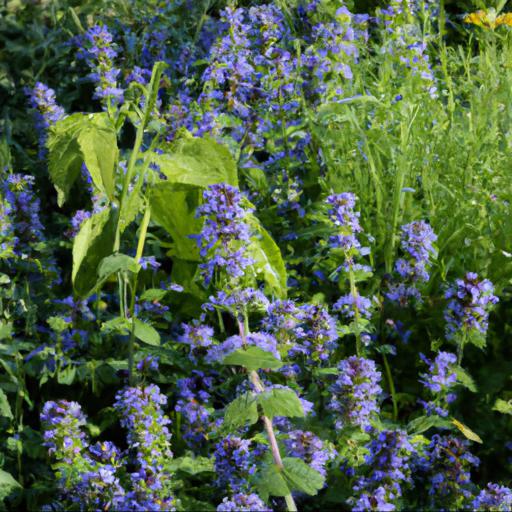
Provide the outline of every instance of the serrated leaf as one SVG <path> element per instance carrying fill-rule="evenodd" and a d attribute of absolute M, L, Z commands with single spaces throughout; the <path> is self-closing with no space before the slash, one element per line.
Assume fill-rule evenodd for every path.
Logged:
<path fill-rule="evenodd" d="M 5 417 L 9 419 L 13 419 L 13 414 L 9 403 L 8 398 L 4 391 L 0 388 L 0 415 L 1 417 Z"/>
<path fill-rule="evenodd" d="M 411 421 L 407 426 L 407 431 L 414 435 L 420 434 L 427 431 L 431 428 L 451 428 L 451 424 L 449 420 L 436 415 L 429 416 L 423 415 Z"/>
<path fill-rule="evenodd" d="M 466 438 L 472 441 L 482 444 L 483 442 L 481 438 L 467 426 L 457 420 L 453 418 L 452 417 L 452 422 L 462 433 Z"/>
<path fill-rule="evenodd" d="M 265 282 L 267 289 L 270 294 L 280 298 L 285 298 L 287 294 L 287 272 L 281 252 L 279 248 L 273 239 L 254 215 L 248 214 L 246 219 L 254 234 L 248 247 L 248 257 L 254 260 L 254 267 L 256 271 L 256 275 Z"/>
<path fill-rule="evenodd" d="M 115 220 L 110 211 L 106 209 L 94 214 L 83 222 L 78 233 L 74 239 L 73 250 L 73 262 L 72 279 L 75 290 L 79 296 L 86 297 L 92 293 L 95 287 L 98 266 L 103 259 L 112 253 L 115 236 Z"/>
<path fill-rule="evenodd" d="M 169 183 L 178 183 L 203 188 L 216 183 L 227 183 L 233 186 L 238 186 L 237 165 L 227 148 L 208 136 L 201 138 L 187 138 L 179 140 L 174 146 L 172 154 L 155 154 L 152 161 L 159 166 L 161 172 L 166 176 Z"/>
<path fill-rule="evenodd" d="M 244 426 L 247 424 L 252 425 L 258 421 L 258 415 L 257 404 L 255 396 L 253 392 L 247 392 L 234 400 L 226 407 L 224 417 L 224 424 L 229 428 L 236 428 Z"/>
<path fill-rule="evenodd" d="M 246 349 L 240 349 L 230 353 L 222 361 L 222 365 L 236 365 L 245 367 L 249 371 L 261 369 L 277 369 L 283 366 L 283 363 L 277 359 L 270 353 L 256 346 L 251 346 Z"/>
<path fill-rule="evenodd" d="M 304 417 L 304 410 L 301 401 L 295 392 L 288 388 L 272 388 L 257 395 L 258 404 L 262 407 L 264 414 L 271 419 L 277 416 L 290 417 Z"/>
<path fill-rule="evenodd" d="M 11 474 L 1 469 L 0 470 L 0 501 L 9 495 L 14 490 L 22 487 L 14 478 Z"/>
<path fill-rule="evenodd" d="M 301 459 L 293 457 L 287 457 L 283 459 L 283 476 L 290 489 L 300 491 L 310 495 L 316 495 L 319 490 L 323 488 L 326 479 L 317 471 L 312 468 Z"/>
<path fill-rule="evenodd" d="M 477 388 L 475 383 L 473 379 L 470 374 L 466 372 L 467 371 L 458 365 L 455 369 L 457 377 L 457 381 L 462 385 L 472 392 L 477 392 Z"/>
<path fill-rule="evenodd" d="M 58 193 L 58 203 L 60 207 L 66 201 L 70 190 L 81 171 L 83 162 L 88 170 L 96 187 L 112 199 L 114 192 L 114 170 L 118 152 L 117 145 L 117 137 L 115 129 L 106 113 L 88 114 L 77 113 L 66 117 L 53 125 L 49 130 L 48 146 L 49 152 L 49 168 L 50 176 Z"/>
<path fill-rule="evenodd" d="M 175 471 L 179 470 L 187 473 L 193 475 L 205 472 L 214 472 L 214 460 L 211 458 L 198 456 L 198 457 L 183 456 L 175 459 L 171 460 L 167 467 L 171 471 Z"/>
<path fill-rule="evenodd" d="M 160 336 L 158 332 L 155 328 L 148 324 L 134 317 L 134 333 L 137 338 L 147 344 L 155 346 L 160 346 Z"/>
<path fill-rule="evenodd" d="M 497 399 L 493 407 L 493 410 L 495 410 L 501 413 L 506 414 L 512 415 L 512 400 L 506 401 L 501 399 Z"/>
<path fill-rule="evenodd" d="M 282 471 L 274 464 L 270 462 L 262 466 L 256 476 L 254 485 L 257 488 L 258 494 L 263 500 L 267 501 L 269 496 L 283 497 L 290 494 L 290 490 L 285 479 Z"/>

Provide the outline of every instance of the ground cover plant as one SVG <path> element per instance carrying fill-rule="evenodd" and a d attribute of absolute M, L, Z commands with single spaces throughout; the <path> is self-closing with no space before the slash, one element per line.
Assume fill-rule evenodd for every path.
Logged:
<path fill-rule="evenodd" d="M 388 3 L 311 0 L 234 2 L 209 0 L 100 0 L 96 1 L 7 2 L 0 9 L 0 87 L 2 91 L 0 154 L 0 508 L 4 510 L 249 510 L 511 510 L 512 412 L 511 369 L 512 201 L 512 12 L 505 2 L 449 5 L 436 0 L 392 0 Z"/>

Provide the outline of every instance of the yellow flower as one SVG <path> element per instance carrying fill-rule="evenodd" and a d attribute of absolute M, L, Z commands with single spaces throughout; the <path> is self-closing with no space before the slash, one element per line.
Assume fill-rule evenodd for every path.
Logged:
<path fill-rule="evenodd" d="M 501 25 L 512 26 L 512 13 L 508 12 L 497 16 L 495 8 L 491 8 L 486 11 L 481 10 L 471 13 L 466 16 L 463 21 L 466 23 L 470 23 L 481 27 L 493 30 L 497 27 Z"/>

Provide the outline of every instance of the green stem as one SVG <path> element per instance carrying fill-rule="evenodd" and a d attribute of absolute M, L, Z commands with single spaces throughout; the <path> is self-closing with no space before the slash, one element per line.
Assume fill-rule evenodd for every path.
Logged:
<path fill-rule="evenodd" d="M 393 421 L 397 421 L 398 417 L 398 406 L 396 396 L 396 390 L 394 382 L 388 360 L 386 354 L 382 354 L 383 356 L 383 360 L 387 379 L 392 401 L 393 407 Z"/>
<path fill-rule="evenodd" d="M 361 338 L 361 333 L 359 325 L 360 317 L 360 313 L 358 308 L 354 306 L 354 324 L 356 328 L 355 330 L 356 344 L 356 350 L 357 356 L 361 357 L 364 355 L 364 351 Z M 351 264 L 349 267 L 349 272 L 350 292 L 355 301 L 358 295 L 358 292 L 355 281 L 355 277 Z"/>
<path fill-rule="evenodd" d="M 272 420 L 263 414 L 261 417 L 271 448 L 273 458 L 278 470 L 282 471 L 284 467 L 276 437 L 273 429 Z M 243 321 L 238 320 L 239 331 L 244 346 L 247 346 L 247 335 L 249 332 L 247 327 L 248 323 L 248 317 L 245 311 Z M 257 372 L 253 370 L 249 373 L 249 377 L 257 392 L 261 393 L 265 391 L 265 388 Z M 284 497 L 286 502 L 288 512 L 297 512 L 297 508 L 291 493 Z"/>
<path fill-rule="evenodd" d="M 132 290 L 130 306 L 130 312 L 131 326 L 129 342 L 128 368 L 129 380 L 131 386 L 133 383 L 133 371 L 134 357 L 135 335 L 135 312 L 136 298 L 138 279 L 138 271 L 135 275 Z M 135 258 L 137 262 L 141 259 L 143 252 L 149 224 L 151 216 L 151 208 L 147 205 L 141 225 L 136 254 Z"/>
<path fill-rule="evenodd" d="M 462 362 L 463 357 L 463 353 L 466 341 L 466 335 L 465 331 L 464 331 L 457 348 L 457 365 L 460 366 Z"/>

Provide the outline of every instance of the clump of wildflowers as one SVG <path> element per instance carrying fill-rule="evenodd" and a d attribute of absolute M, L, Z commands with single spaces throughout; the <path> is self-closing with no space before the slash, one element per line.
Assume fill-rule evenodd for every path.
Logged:
<path fill-rule="evenodd" d="M 287 433 L 287 436 L 284 440 L 284 444 L 290 456 L 300 458 L 323 476 L 326 476 L 326 464 L 333 458 L 335 454 L 333 450 L 325 446 L 325 442 L 310 431 L 294 430 Z"/>
<path fill-rule="evenodd" d="M 432 507 L 440 506 L 449 509 L 460 508 L 471 495 L 471 468 L 479 466 L 479 459 L 468 451 L 469 442 L 448 435 L 444 436 L 435 434 L 425 452 L 425 456 L 422 462 L 423 470 L 427 472 L 427 478 Z"/>
<path fill-rule="evenodd" d="M 7 176 L 2 185 L 3 205 L 3 215 L 9 215 L 11 232 L 3 235 L 8 239 L 5 242 L 12 245 L 12 249 L 17 256 L 34 254 L 38 243 L 44 240 L 43 227 L 40 218 L 40 201 L 37 197 L 33 189 L 35 181 L 33 176 L 18 174 L 11 174 Z"/>
<path fill-rule="evenodd" d="M 244 347 L 244 339 L 239 335 L 235 335 L 228 338 L 223 342 L 221 344 L 212 346 L 209 350 L 205 358 L 206 362 L 220 362 L 229 354 L 243 347 Z M 277 349 L 277 340 L 270 334 L 262 332 L 257 332 L 253 333 L 249 333 L 245 338 L 245 342 L 247 346 L 255 346 L 273 354 L 275 358 L 280 359 L 280 355 Z"/>
<path fill-rule="evenodd" d="M 196 361 L 199 355 L 204 355 L 206 349 L 212 345 L 214 332 L 213 327 L 196 322 L 186 324 L 182 324 L 183 333 L 178 340 L 182 343 L 189 345 L 190 349 L 189 357 L 192 361 Z"/>
<path fill-rule="evenodd" d="M 382 391 L 380 384 L 381 374 L 377 369 L 374 361 L 356 356 L 352 356 L 339 362 L 338 369 L 339 374 L 336 381 L 330 388 L 332 396 L 329 408 L 337 414 L 336 428 L 341 429 L 348 426 L 357 426 L 364 428 L 369 426 L 372 416 L 379 411 L 377 401 Z"/>
<path fill-rule="evenodd" d="M 203 194 L 204 203 L 197 209 L 197 215 L 205 218 L 201 234 L 197 236 L 201 256 L 208 259 L 201 267 L 206 284 L 210 283 L 215 274 L 221 271 L 225 272 L 230 279 L 238 279 L 243 276 L 245 270 L 253 261 L 246 255 L 246 247 L 250 240 L 250 230 L 245 218 L 249 210 L 241 206 L 242 195 L 236 188 L 226 184 L 217 184 L 209 187 Z"/>
<path fill-rule="evenodd" d="M 49 454 L 53 456 L 56 460 L 63 461 L 68 464 L 73 464 L 74 461 L 87 446 L 86 436 L 82 429 L 86 423 L 86 419 L 78 402 L 70 402 L 65 400 L 61 400 L 56 402 L 52 401 L 46 402 L 41 413 L 41 420 L 44 431 L 44 444 L 48 449 Z"/>
<path fill-rule="evenodd" d="M 124 90 L 118 87 L 117 81 L 120 70 L 114 66 L 114 60 L 117 56 L 117 52 L 114 45 L 112 35 L 105 26 L 98 25 L 94 25 L 79 39 L 80 50 L 78 54 L 80 58 L 84 59 L 92 71 L 89 75 L 89 79 L 96 83 L 96 87 L 94 97 L 100 100 L 107 108 L 123 101 Z"/>
<path fill-rule="evenodd" d="M 415 221 L 402 226 L 401 247 L 404 253 L 404 257 L 398 259 L 395 263 L 395 270 L 400 279 L 400 282 L 391 284 L 390 288 L 386 295 L 390 300 L 396 302 L 402 307 L 407 306 L 412 300 L 417 303 L 421 303 L 421 294 L 416 286 L 429 280 L 429 271 L 431 264 L 431 259 L 435 257 L 437 253 L 434 243 L 438 239 L 430 225 L 423 221 Z"/>
<path fill-rule="evenodd" d="M 447 323 L 446 330 L 446 334 L 449 339 L 453 338 L 457 335 L 461 335 L 479 334 L 485 336 L 488 326 L 488 321 L 489 311 L 493 305 L 497 303 L 499 299 L 493 294 L 494 290 L 493 284 L 487 279 L 480 280 L 477 274 L 472 272 L 468 272 L 464 279 L 457 279 L 453 285 L 447 290 L 445 296 L 448 302 L 444 315 Z"/>
<path fill-rule="evenodd" d="M 481 490 L 472 502 L 471 507 L 474 510 L 480 510 L 500 512 L 505 512 L 512 509 L 512 492 L 510 488 L 489 482 L 486 489 Z"/>
<path fill-rule="evenodd" d="M 216 484 L 219 488 L 227 488 L 232 492 L 243 492 L 251 489 L 250 478 L 255 474 L 257 467 L 257 459 L 264 453 L 266 449 L 263 445 L 255 444 L 250 440 L 245 440 L 233 435 L 229 435 L 216 444 L 214 455 L 215 459 L 215 470 L 217 475 Z"/>
<path fill-rule="evenodd" d="M 53 125 L 65 116 L 65 112 L 63 108 L 57 104 L 54 90 L 41 82 L 37 82 L 33 89 L 27 91 L 29 98 L 29 105 L 34 108 L 36 113 L 36 128 L 39 133 L 39 155 L 41 159 L 45 155 L 46 151 L 47 132 L 49 127 Z"/>
<path fill-rule="evenodd" d="M 213 384 L 213 378 L 205 375 L 202 371 L 194 370 L 191 377 L 178 379 L 176 383 L 178 390 L 178 400 L 175 407 L 176 412 L 181 413 L 182 417 L 183 438 L 188 445 L 192 448 L 200 447 L 206 440 L 212 421 L 207 406 L 211 396 L 205 389 L 211 388 Z"/>
<path fill-rule="evenodd" d="M 377 438 L 371 441 L 367 447 L 369 452 L 364 461 L 369 468 L 369 474 L 356 480 L 354 487 L 356 496 L 350 499 L 354 511 L 375 510 L 395 510 L 398 501 L 401 497 L 405 488 L 412 486 L 412 479 L 411 460 L 416 451 L 405 432 L 401 431 L 386 430 L 378 433 Z"/>
<path fill-rule="evenodd" d="M 170 420 L 163 414 L 162 407 L 167 403 L 167 399 L 160 391 L 157 385 L 152 384 L 144 387 L 128 387 L 120 391 L 116 396 L 115 408 L 121 414 L 121 425 L 128 430 L 127 440 L 129 444 L 135 451 L 133 460 L 137 467 L 136 471 L 130 474 L 133 488 L 126 496 L 131 508 L 136 505 L 152 509 L 167 509 L 173 507 L 174 499 L 169 493 L 170 474 L 164 469 L 166 460 L 172 457 L 170 446 L 170 434 L 168 427 Z"/>
<path fill-rule="evenodd" d="M 235 493 L 232 498 L 225 497 L 222 502 L 217 508 L 217 512 L 254 512 L 272 512 L 272 510 L 263 502 L 259 496 L 253 493 L 249 494 Z"/>
<path fill-rule="evenodd" d="M 428 415 L 435 413 L 443 417 L 449 415 L 445 405 L 454 401 L 457 396 L 449 391 L 457 382 L 457 375 L 455 366 L 457 362 L 457 357 L 453 354 L 441 351 L 437 355 L 434 361 L 429 360 L 422 353 L 420 356 L 421 360 L 429 366 L 428 372 L 421 375 L 420 381 L 435 397 L 434 401 L 425 402 L 421 401 Z"/>

